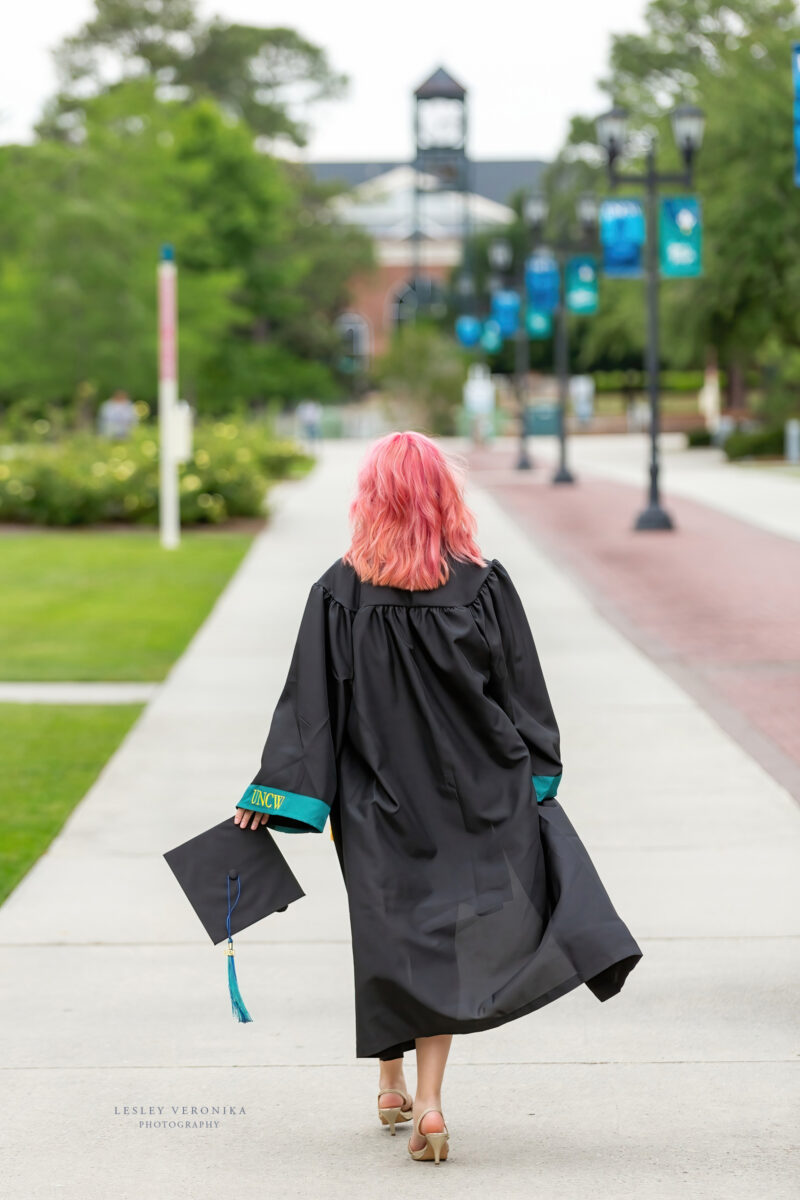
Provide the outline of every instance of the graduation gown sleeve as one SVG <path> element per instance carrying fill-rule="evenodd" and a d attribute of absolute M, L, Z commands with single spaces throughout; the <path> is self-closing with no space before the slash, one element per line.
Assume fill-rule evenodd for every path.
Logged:
<path fill-rule="evenodd" d="M 497 560 L 493 560 L 493 570 L 486 580 L 487 598 L 482 610 L 483 632 L 494 654 L 491 685 L 528 749 L 531 761 L 533 785 L 538 802 L 555 797 L 562 777 L 559 730 L 553 710 L 534 640 L 521 599 L 505 568 Z"/>
<path fill-rule="evenodd" d="M 337 794 L 338 782 L 337 758 L 348 704 L 351 652 L 349 611 L 339 604 L 320 583 L 315 583 L 310 591 L 300 625 L 285 685 L 275 708 L 261 758 L 261 766 L 237 806 L 268 814 L 268 829 L 284 832 L 322 832 Z"/>

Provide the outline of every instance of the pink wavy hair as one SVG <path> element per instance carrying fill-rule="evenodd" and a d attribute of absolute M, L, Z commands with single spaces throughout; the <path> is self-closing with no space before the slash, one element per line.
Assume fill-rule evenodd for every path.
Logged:
<path fill-rule="evenodd" d="M 485 565 L 485 561 L 476 542 L 476 519 L 463 500 L 463 469 L 448 460 L 433 440 L 418 432 L 394 432 L 378 440 L 369 451 L 359 471 L 356 493 L 349 511 L 353 539 L 342 560 L 352 565 L 361 580 L 374 584 L 418 591 L 432 589 L 446 582 L 449 576 L 448 558 Z"/>

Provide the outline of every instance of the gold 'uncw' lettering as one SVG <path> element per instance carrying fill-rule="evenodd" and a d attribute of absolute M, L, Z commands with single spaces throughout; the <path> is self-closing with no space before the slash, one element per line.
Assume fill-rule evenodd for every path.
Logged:
<path fill-rule="evenodd" d="M 284 794 L 273 792 L 265 792 L 255 788 L 251 798 L 253 803 L 268 808 L 278 809 L 285 798 Z"/>

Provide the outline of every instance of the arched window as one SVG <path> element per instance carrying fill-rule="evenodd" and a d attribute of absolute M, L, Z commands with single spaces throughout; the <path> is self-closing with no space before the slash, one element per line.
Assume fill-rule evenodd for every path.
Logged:
<path fill-rule="evenodd" d="M 346 312 L 337 317 L 335 324 L 341 338 L 342 352 L 341 369 L 353 372 L 363 369 L 369 360 L 372 346 L 371 332 L 368 322 L 360 313 Z"/>
<path fill-rule="evenodd" d="M 421 275 L 414 282 L 405 282 L 396 286 L 389 296 L 389 325 L 394 326 L 412 321 L 418 313 L 424 312 L 434 316 L 442 316 L 445 311 L 445 296 L 441 281 L 428 276 Z"/>

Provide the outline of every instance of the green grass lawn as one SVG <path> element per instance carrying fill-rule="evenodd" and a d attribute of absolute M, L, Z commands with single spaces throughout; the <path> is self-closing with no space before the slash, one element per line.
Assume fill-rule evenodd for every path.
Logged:
<path fill-rule="evenodd" d="M 660 404 L 662 413 L 679 414 L 693 414 L 698 412 L 698 403 L 697 392 L 668 392 L 662 391 L 660 395 Z M 626 398 L 621 392 L 598 392 L 595 397 L 595 410 L 598 415 L 624 415 L 626 408 Z M 634 400 L 647 401 L 647 392 L 646 387 L 635 392 Z"/>
<path fill-rule="evenodd" d="M 142 710 L 140 705 L 108 706 L 0 704 L 0 904 L 45 850 Z"/>
<path fill-rule="evenodd" d="M 779 477 L 800 478 L 800 465 L 793 464 L 779 461 L 769 461 L 747 460 L 745 461 L 737 461 L 735 465 L 741 468 L 768 471 Z"/>
<path fill-rule="evenodd" d="M 0 536 L 0 570 L 3 614 L 0 623 L 0 681 L 153 681 L 162 680 L 209 612 L 252 540 L 250 533 L 193 531 L 185 534 L 178 550 L 162 551 L 155 531 L 141 531 L 8 533 Z"/>

